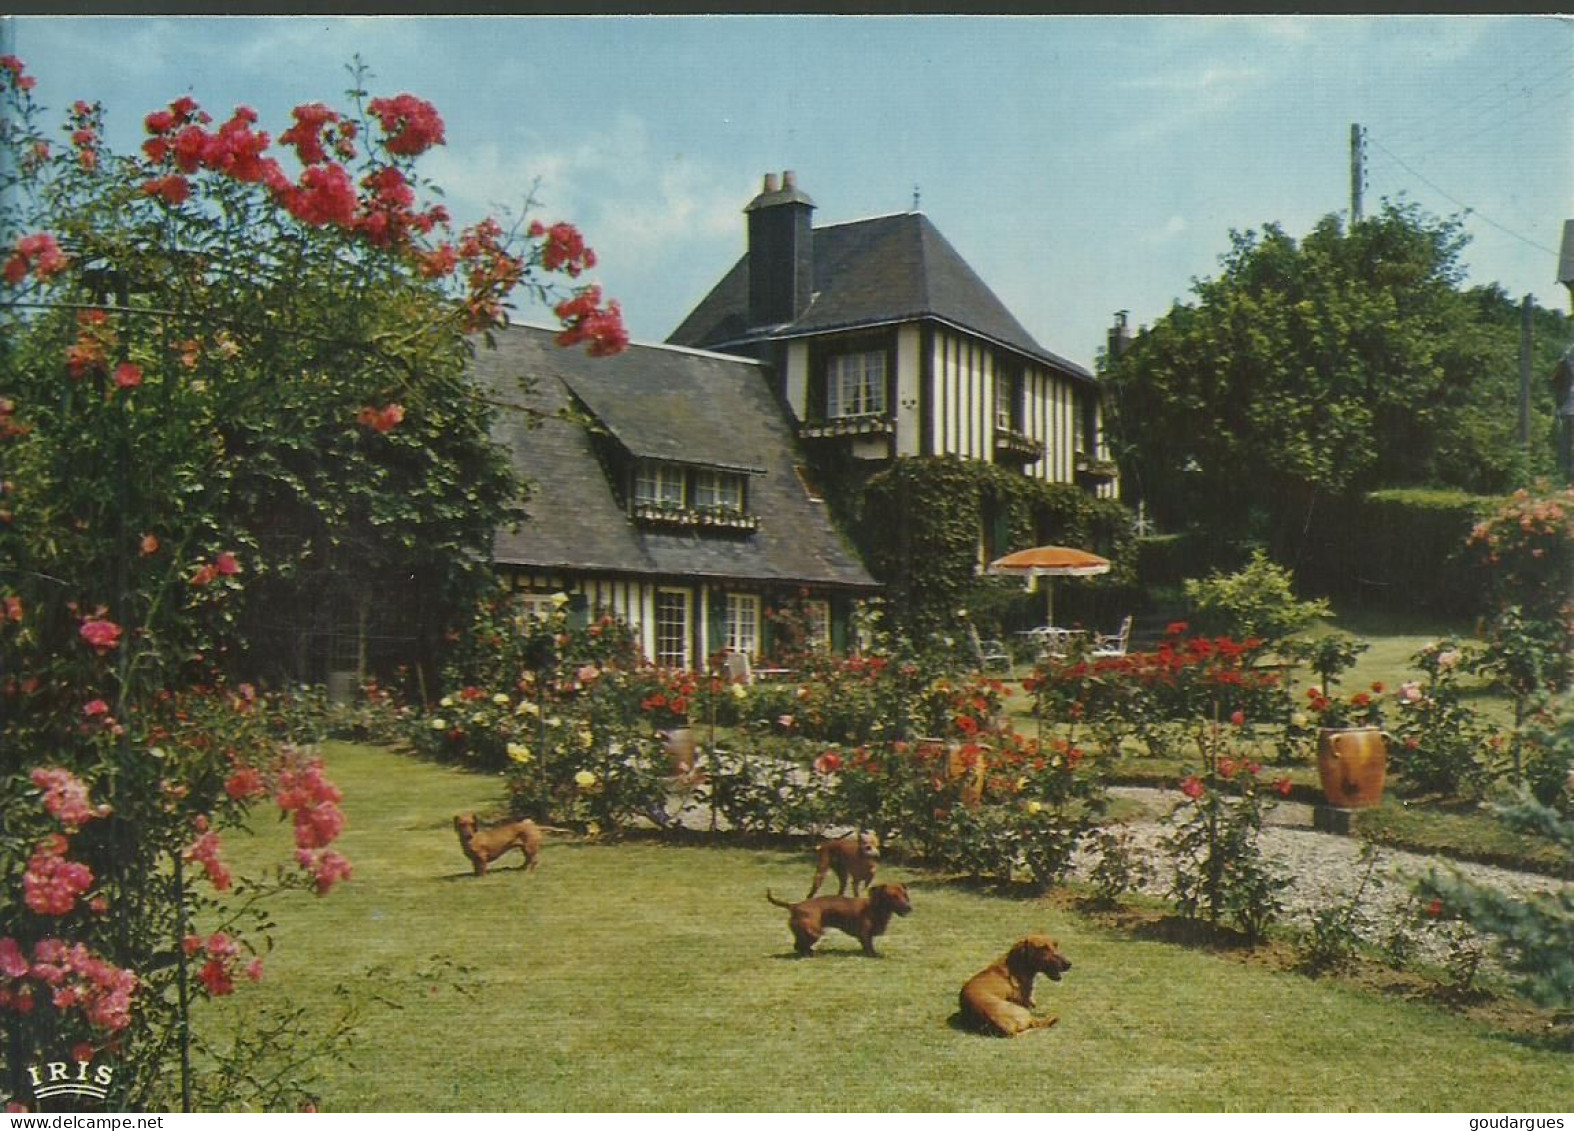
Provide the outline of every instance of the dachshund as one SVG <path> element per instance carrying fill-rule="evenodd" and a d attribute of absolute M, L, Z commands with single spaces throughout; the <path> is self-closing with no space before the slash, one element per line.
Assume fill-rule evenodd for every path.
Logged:
<path fill-rule="evenodd" d="M 534 871 L 537 866 L 541 842 L 541 827 L 529 818 L 483 830 L 479 829 L 476 813 L 455 815 L 453 822 L 464 854 L 470 859 L 476 876 L 484 876 L 490 863 L 512 849 L 518 848 L 526 858 L 525 870 Z"/>
<path fill-rule="evenodd" d="M 866 956 L 875 957 L 874 939 L 886 931 L 893 915 L 907 916 L 912 909 L 905 885 L 882 883 L 871 887 L 864 897 L 824 896 L 793 903 L 776 899 L 768 889 L 765 897 L 773 904 L 790 910 L 788 925 L 794 936 L 796 953 L 801 957 L 812 957 L 814 947 L 828 928 L 835 928 L 858 939 Z"/>
<path fill-rule="evenodd" d="M 880 854 L 878 836 L 872 832 L 859 833 L 821 842 L 817 849 L 817 866 L 812 885 L 806 898 L 814 899 L 829 871 L 834 871 L 839 881 L 838 895 L 845 895 L 850 878 L 852 883 L 852 896 L 859 896 L 860 883 L 866 890 L 871 886 Z"/>
<path fill-rule="evenodd" d="M 959 996 L 962 1020 L 971 1027 L 1000 1036 L 1015 1036 L 1030 1030 L 1053 1026 L 1059 1018 L 1053 1016 L 1034 1017 L 1031 1013 L 1034 978 L 1040 973 L 1057 982 L 1072 964 L 1059 953 L 1057 942 L 1044 935 L 1030 935 L 1020 940 L 1001 958 L 975 975 L 964 984 Z"/>

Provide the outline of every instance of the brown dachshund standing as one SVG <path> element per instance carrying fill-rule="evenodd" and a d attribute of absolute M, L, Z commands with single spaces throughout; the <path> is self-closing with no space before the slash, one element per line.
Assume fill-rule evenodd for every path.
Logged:
<path fill-rule="evenodd" d="M 827 896 L 791 903 L 776 899 L 768 889 L 767 898 L 771 903 L 789 910 L 789 926 L 794 936 L 796 951 L 800 957 L 812 957 L 813 948 L 828 928 L 835 928 L 858 939 L 866 956 L 877 957 L 873 939 L 885 932 L 893 914 L 905 916 L 911 912 L 911 907 L 906 887 L 900 884 L 879 884 L 871 887 L 864 897 Z"/>
<path fill-rule="evenodd" d="M 828 873 L 834 870 L 839 882 L 838 895 L 845 895 L 850 877 L 853 897 L 859 896 L 860 884 L 867 889 L 872 883 L 879 855 L 878 836 L 872 832 L 859 833 L 821 842 L 817 849 L 817 869 L 807 898 L 814 898 Z"/>
<path fill-rule="evenodd" d="M 1051 1027 L 1058 1020 L 1055 1016 L 1034 1017 L 1031 1012 L 1035 976 L 1042 974 L 1057 982 L 1072 965 L 1059 952 L 1055 941 L 1044 935 L 1030 935 L 1020 940 L 1001 958 L 972 977 L 962 988 L 959 999 L 963 1021 L 972 1027 L 1003 1036 L 1016 1036 L 1028 1030 Z"/>
<path fill-rule="evenodd" d="M 526 857 L 526 870 L 534 871 L 537 865 L 541 842 L 541 829 L 532 820 L 525 819 L 483 830 L 479 829 L 476 814 L 455 815 L 454 824 L 463 852 L 470 859 L 476 876 L 485 876 L 489 863 L 509 851 L 518 848 Z"/>

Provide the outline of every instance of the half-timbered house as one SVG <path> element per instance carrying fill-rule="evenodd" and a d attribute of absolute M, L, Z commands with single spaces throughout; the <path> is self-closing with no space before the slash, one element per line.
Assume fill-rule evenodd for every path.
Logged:
<path fill-rule="evenodd" d="M 1104 496 L 1116 494 L 1115 471 L 1103 438 L 1099 384 L 1090 371 L 1041 347 L 923 213 L 916 211 L 820 227 L 812 225 L 813 202 L 790 173 L 766 175 L 762 191 L 747 205 L 747 251 L 668 338 L 674 344 L 749 356 L 766 363 L 805 445 L 836 445 L 855 460 L 884 461 L 904 456 L 950 455 L 1007 465 L 1046 482 L 1079 484 Z"/>
<path fill-rule="evenodd" d="M 511 451 L 515 467 L 531 485 L 526 524 L 496 536 L 493 556 L 524 609 L 547 608 L 562 593 L 585 615 L 615 614 L 635 629 L 646 656 L 665 667 L 698 668 L 717 653 L 772 654 L 773 610 L 792 608 L 808 625 L 811 643 L 845 648 L 856 599 L 879 588 L 805 482 L 792 428 L 760 363 L 751 360 L 682 348 L 636 344 L 612 358 L 591 358 L 583 351 L 558 348 L 551 330 L 518 326 L 495 332 L 496 348 L 478 350 L 473 369 L 501 406 L 495 437 Z"/>

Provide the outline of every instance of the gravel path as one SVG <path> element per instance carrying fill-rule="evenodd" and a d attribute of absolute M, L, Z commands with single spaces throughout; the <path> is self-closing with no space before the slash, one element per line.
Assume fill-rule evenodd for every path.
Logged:
<path fill-rule="evenodd" d="M 1317 911 L 1346 902 L 1360 886 L 1366 866 L 1361 860 L 1362 840 L 1314 830 L 1312 805 L 1284 801 L 1271 812 L 1260 841 L 1264 855 L 1291 877 L 1291 884 L 1281 893 L 1287 922 L 1306 928 Z M 1452 872 L 1520 899 L 1535 893 L 1570 889 L 1574 885 L 1543 875 L 1383 847 L 1362 900 L 1362 908 L 1374 926 L 1363 934 L 1379 934 L 1408 913 L 1415 881 L 1433 871 Z M 1165 831 L 1157 819 L 1179 800 L 1178 795 L 1155 789 L 1114 786 L 1109 794 L 1139 802 L 1147 815 L 1127 823 L 1134 851 L 1144 853 L 1159 873 L 1143 890 L 1159 896 L 1166 894 L 1170 879 L 1167 859 L 1158 844 Z M 1095 861 L 1083 854 L 1075 870 L 1084 877 Z M 1441 958 L 1444 940 L 1434 940 L 1432 957 Z"/>
<path fill-rule="evenodd" d="M 1361 857 L 1364 841 L 1314 829 L 1312 804 L 1281 802 L 1270 813 L 1260 841 L 1264 855 L 1292 880 L 1280 896 L 1285 908 L 1283 921 L 1305 930 L 1319 911 L 1345 903 L 1359 889 L 1367 868 Z M 1434 870 L 1452 872 L 1520 899 L 1538 893 L 1574 889 L 1574 884 L 1539 874 L 1388 848 L 1382 848 L 1360 904 L 1367 924 L 1361 934 L 1368 942 L 1381 943 L 1393 926 L 1411 915 L 1414 883 Z M 1159 821 L 1181 799 L 1177 792 L 1143 787 L 1117 786 L 1109 789 L 1110 796 L 1137 802 L 1142 814 L 1125 822 L 1133 853 L 1147 860 L 1154 874 L 1142 889 L 1147 894 L 1166 897 L 1172 877 L 1167 855 L 1159 845 L 1167 829 Z M 693 796 L 679 796 L 672 817 L 675 823 L 698 829 L 709 827 L 710 810 Z M 1439 962 L 1447 958 L 1448 940 L 1430 932 L 1417 939 L 1423 955 Z M 1098 860 L 1094 852 L 1082 852 L 1074 862 L 1073 874 L 1085 880 Z"/>

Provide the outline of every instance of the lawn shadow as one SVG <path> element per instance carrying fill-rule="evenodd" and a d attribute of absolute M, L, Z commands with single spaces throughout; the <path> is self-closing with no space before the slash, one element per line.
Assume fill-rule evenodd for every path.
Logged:
<path fill-rule="evenodd" d="M 467 881 L 483 881 L 501 874 L 528 871 L 529 867 L 527 863 L 522 862 L 516 865 L 490 866 L 486 875 L 479 875 L 472 870 L 458 871 L 437 877 L 438 882 L 445 883 L 451 883 Z"/>
<path fill-rule="evenodd" d="M 1239 951 L 1255 949 L 1245 933 L 1226 926 L 1176 915 L 1161 915 L 1153 918 L 1146 918 L 1132 927 L 1133 936 L 1146 941 L 1154 941 L 1196 949 L 1216 951 Z"/>
<path fill-rule="evenodd" d="M 910 891 L 929 889 L 966 892 L 1002 900 L 1026 903 L 1038 901 L 1048 897 L 1053 890 L 1028 881 L 1007 881 L 982 877 L 951 874 L 930 874 L 918 878 L 901 880 Z M 884 875 L 876 877 L 878 882 L 884 882 Z"/>
<path fill-rule="evenodd" d="M 822 950 L 817 948 L 810 956 L 803 956 L 792 950 L 773 953 L 767 956 L 775 960 L 794 961 L 809 961 L 821 959 L 862 959 L 867 960 L 871 958 L 860 950 L 843 947 L 835 947 Z M 873 958 L 877 960 L 883 959 L 884 955 L 877 953 Z"/>

